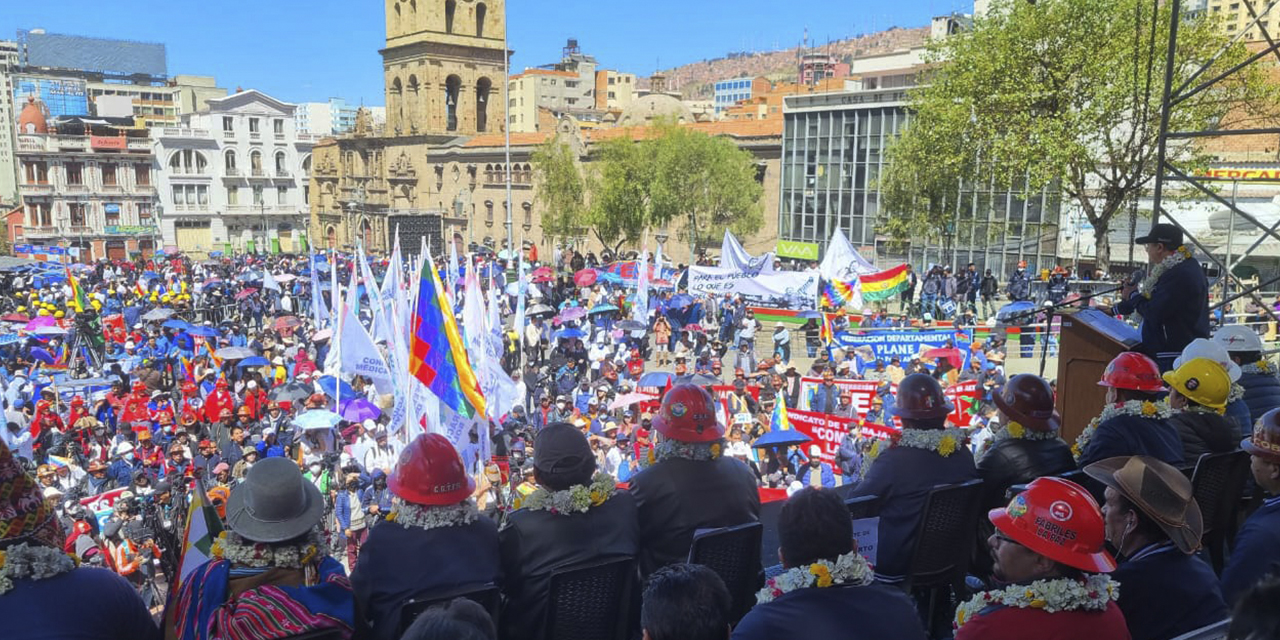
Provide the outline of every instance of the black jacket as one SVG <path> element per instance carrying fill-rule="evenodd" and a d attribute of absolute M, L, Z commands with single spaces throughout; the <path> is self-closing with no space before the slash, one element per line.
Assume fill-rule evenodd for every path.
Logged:
<path fill-rule="evenodd" d="M 500 583 L 501 576 L 496 525 L 484 516 L 468 524 L 430 529 L 411 528 L 392 522 L 385 522 L 371 528 L 350 578 L 356 601 L 357 636 L 378 640 L 396 639 L 403 605 L 408 599 L 460 588 Z"/>
<path fill-rule="evenodd" d="M 1196 338 L 1208 338 L 1210 331 L 1207 297 L 1207 279 L 1201 266 L 1194 258 L 1183 261 L 1163 274 L 1151 292 L 1151 298 L 1147 299 L 1140 292 L 1136 292 L 1115 307 L 1120 313 L 1128 315 L 1136 311 L 1142 315 L 1141 335 L 1143 352 L 1150 356 L 1177 353 Z"/>
<path fill-rule="evenodd" d="M 1083 468 L 1089 464 L 1109 457 L 1140 455 L 1151 456 L 1174 466 L 1182 466 L 1185 460 L 1181 441 L 1177 429 L 1167 421 L 1120 414 L 1099 425 L 1078 460 L 1078 467 Z"/>
<path fill-rule="evenodd" d="M 1223 415 L 1185 411 L 1173 415 L 1169 421 L 1177 430 L 1183 444 L 1184 464 L 1193 464 L 1202 454 L 1229 452 L 1238 448 L 1240 439 L 1237 426 Z"/>
<path fill-rule="evenodd" d="M 962 443 L 952 455 L 944 457 L 931 450 L 907 447 L 893 447 L 882 453 L 870 464 L 864 480 L 852 490 L 850 497 L 873 495 L 881 498 L 876 571 L 877 576 L 887 582 L 899 582 L 908 571 L 918 523 L 928 494 L 936 485 L 961 483 L 978 478 L 971 452 Z"/>
<path fill-rule="evenodd" d="M 732 640 L 764 640 L 819 639 L 876 640 L 884 639 L 907 640 L 922 640 L 927 637 L 910 598 L 898 588 L 873 583 L 866 586 L 842 586 L 800 589 L 787 593 L 770 602 L 756 605 L 733 631 Z"/>
<path fill-rule="evenodd" d="M 1262 373 L 1243 373 L 1238 381 L 1245 391 L 1243 399 L 1249 410 L 1250 418 L 1250 425 L 1254 424 L 1263 414 L 1270 410 L 1280 406 L 1280 378 L 1272 374 Z"/>
<path fill-rule="evenodd" d="M 620 491 L 604 503 L 583 513 L 556 515 L 546 511 L 518 510 L 510 514 L 507 524 L 498 532 L 504 579 L 505 604 L 502 619 L 503 637 L 512 640 L 542 640 L 552 571 L 558 568 L 585 562 L 621 557 L 634 557 L 639 551 L 639 531 L 634 497 L 625 491 Z"/>
<path fill-rule="evenodd" d="M 1121 584 L 1118 604 L 1122 611 L 1133 640 L 1159 640 L 1172 638 L 1227 618 L 1229 614 L 1214 570 L 1201 558 L 1183 553 L 1170 543 L 1166 542 L 1142 549 L 1134 554 L 1134 558 L 1122 562 L 1110 576 Z"/>
<path fill-rule="evenodd" d="M 732 526 L 759 521 L 760 501 L 756 478 L 745 464 L 735 459 L 721 457 L 711 461 L 696 461 L 676 458 L 660 461 L 632 477 L 630 481 L 630 490 L 637 503 L 641 540 L 640 568 L 642 577 L 646 577 L 658 568 L 687 560 L 695 530 Z"/>
<path fill-rule="evenodd" d="M 1076 465 L 1068 445 L 1060 438 L 1048 440 L 1031 440 L 1019 438 L 1008 438 L 995 443 L 976 463 L 978 472 L 984 481 L 984 508 L 994 508 L 1005 504 L 1004 494 L 1011 485 L 1028 483 L 1041 476 L 1057 475 L 1075 469 Z"/>

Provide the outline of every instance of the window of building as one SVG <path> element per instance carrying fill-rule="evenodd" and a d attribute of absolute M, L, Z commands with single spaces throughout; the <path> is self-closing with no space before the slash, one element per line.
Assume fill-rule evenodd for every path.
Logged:
<path fill-rule="evenodd" d="M 284 119 L 273 119 L 273 131 L 275 135 L 280 136 L 284 135 Z"/>
<path fill-rule="evenodd" d="M 228 175 L 236 175 L 236 155 L 234 150 L 229 149 L 224 152 L 224 166 Z"/>
<path fill-rule="evenodd" d="M 227 188 L 227 199 L 228 205 L 234 206 L 239 205 L 239 188 L 236 186 L 231 186 Z"/>
<path fill-rule="evenodd" d="M 152 223 L 152 208 L 151 203 L 137 203 L 136 208 L 139 225 L 148 225 Z"/>
<path fill-rule="evenodd" d="M 252 133 L 256 133 L 260 131 L 259 126 L 259 118 L 249 118 L 249 131 Z"/>
<path fill-rule="evenodd" d="M 208 206 L 209 203 L 208 198 L 208 187 L 205 185 L 198 185 L 196 188 L 198 204 L 202 206 Z"/>
<path fill-rule="evenodd" d="M 446 33 L 453 33 L 453 28 L 456 9 L 456 0 L 446 0 L 445 5 L 445 29 Z"/>
<path fill-rule="evenodd" d="M 48 203 L 30 203 L 27 205 L 29 226 L 36 227 L 52 227 L 52 222 L 51 205 Z"/>
<path fill-rule="evenodd" d="M 253 204 L 256 206 L 260 206 L 264 205 L 264 198 L 263 187 L 259 186 L 253 186 L 252 189 Z"/>
<path fill-rule="evenodd" d="M 65 164 L 65 168 L 67 179 L 67 184 L 72 185 L 83 185 L 83 164 L 76 162 L 69 162 Z"/>
<path fill-rule="evenodd" d="M 479 3 L 476 7 L 475 11 L 476 21 L 476 37 L 484 37 L 484 30 L 487 13 L 487 6 L 483 3 Z"/>
<path fill-rule="evenodd" d="M 103 186 L 118 186 L 117 169 L 117 165 L 113 164 L 103 164 L 101 167 Z"/>
<path fill-rule="evenodd" d="M 26 184 L 39 184 L 43 185 L 48 184 L 48 170 L 46 162 L 23 162 L 23 171 Z"/>
<path fill-rule="evenodd" d="M 476 87 L 476 131 L 482 133 L 487 130 L 487 108 L 492 85 L 490 79 L 481 77 L 477 82 Z"/>
<path fill-rule="evenodd" d="M 103 207 L 104 219 L 106 225 L 120 225 L 120 203 L 105 203 Z"/>
<path fill-rule="evenodd" d="M 282 206 L 288 204 L 288 188 L 283 186 L 277 188 L 277 203 L 275 204 Z"/>
<path fill-rule="evenodd" d="M 233 132 L 233 117 L 228 116 L 224 116 L 222 119 L 222 127 L 223 131 L 228 132 Z"/>
<path fill-rule="evenodd" d="M 137 186 L 151 186 L 151 169 L 149 165 L 145 164 L 134 164 L 135 182 Z"/>
<path fill-rule="evenodd" d="M 446 80 L 445 92 L 446 120 L 447 130 L 452 131 L 456 131 L 458 127 L 458 116 L 457 111 L 459 94 L 461 85 L 461 78 L 455 75 L 450 75 Z"/>
<path fill-rule="evenodd" d="M 68 203 L 70 225 L 74 228 L 87 226 L 86 221 L 86 204 L 82 203 Z"/>
<path fill-rule="evenodd" d="M 257 176 L 263 176 L 262 156 L 260 152 L 256 150 L 250 153 L 252 175 Z"/>
<path fill-rule="evenodd" d="M 523 202 L 522 206 L 524 217 L 523 225 L 527 228 L 532 226 L 533 222 L 531 202 Z"/>
<path fill-rule="evenodd" d="M 287 175 L 286 154 L 282 151 L 277 151 L 275 155 L 275 169 L 276 175 L 282 177 Z"/>
<path fill-rule="evenodd" d="M 492 224 L 494 220 L 494 208 L 493 203 L 490 199 L 485 202 L 486 214 L 486 223 Z"/>

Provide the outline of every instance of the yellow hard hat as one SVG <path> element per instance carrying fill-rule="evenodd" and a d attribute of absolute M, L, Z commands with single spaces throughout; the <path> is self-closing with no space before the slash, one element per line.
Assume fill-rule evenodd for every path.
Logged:
<path fill-rule="evenodd" d="M 40 309 L 38 313 L 39 316 L 47 316 L 51 315 L 49 311 L 46 309 Z"/>
<path fill-rule="evenodd" d="M 1216 361 L 1206 358 L 1196 358 L 1184 363 L 1175 370 L 1164 373 L 1161 378 L 1180 394 L 1200 405 L 1212 408 L 1222 413 L 1226 406 L 1231 386 L 1230 378 L 1223 366 Z"/>
<path fill-rule="evenodd" d="M 102 303 L 95 299 L 91 301 L 91 305 L 96 309 L 100 309 L 102 305 Z"/>
<path fill-rule="evenodd" d="M 59 310 L 54 313 L 54 317 L 60 319 L 65 317 L 65 312 L 61 310 Z"/>
<path fill-rule="evenodd" d="M 23 305 L 19 305 L 16 309 L 17 312 L 22 312 L 26 311 L 27 307 Z"/>

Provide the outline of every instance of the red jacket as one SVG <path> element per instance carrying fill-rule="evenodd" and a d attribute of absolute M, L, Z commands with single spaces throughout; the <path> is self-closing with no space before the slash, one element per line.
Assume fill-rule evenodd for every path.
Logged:
<path fill-rule="evenodd" d="M 955 640 L 1024 640 L 1031 637 L 1037 640 L 1130 640 L 1131 636 L 1121 611 L 1115 602 L 1111 602 L 1106 610 L 1101 612 L 1083 611 L 1063 611 L 1050 614 L 1040 609 L 1009 607 L 994 605 L 976 615 L 956 631 Z"/>

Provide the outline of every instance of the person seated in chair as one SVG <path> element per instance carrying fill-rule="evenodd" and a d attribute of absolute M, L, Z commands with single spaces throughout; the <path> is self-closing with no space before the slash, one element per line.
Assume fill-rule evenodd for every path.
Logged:
<path fill-rule="evenodd" d="M 541 430 L 534 441 L 533 471 L 537 488 L 519 501 L 498 536 L 504 577 L 503 592 L 506 604 L 502 618 L 503 637 L 509 640 L 541 640 L 545 639 L 551 575 L 556 569 L 598 561 L 636 556 L 639 549 L 639 536 L 635 500 L 630 493 L 616 490 L 613 475 L 597 471 L 596 459 L 587 438 L 580 430 L 567 423 L 554 423 Z"/>
<path fill-rule="evenodd" d="M 1163 378 L 1170 388 L 1168 400 L 1171 409 L 1177 412 L 1170 417 L 1170 422 L 1177 430 L 1183 445 L 1184 459 L 1190 465 L 1206 454 L 1230 452 L 1237 449 L 1239 440 L 1237 426 L 1223 414 L 1231 384 L 1228 375 L 1220 364 L 1207 358 L 1196 358 L 1179 364 L 1175 370 L 1163 374 Z"/>
<path fill-rule="evenodd" d="M 1167 421 L 1172 412 L 1159 399 L 1159 393 L 1165 390 L 1157 363 L 1145 355 L 1135 352 L 1126 352 L 1118 355 L 1108 364 L 1098 385 L 1108 388 L 1105 406 L 1102 411 L 1078 437 L 1073 450 L 1080 468 L 1106 458 L 1131 455 L 1144 455 L 1154 457 L 1175 466 L 1182 466 L 1184 459 L 1183 448 L 1177 430 Z"/>
<path fill-rule="evenodd" d="M 728 640 L 731 630 L 730 619 L 732 604 L 731 596 L 719 575 L 705 566 L 683 563 L 677 563 L 663 567 L 650 576 L 644 589 L 641 616 L 642 640 Z"/>
<path fill-rule="evenodd" d="M 937 485 L 956 484 L 978 479 L 978 474 L 963 431 L 946 428 L 947 416 L 955 409 L 946 397 L 939 382 L 927 374 L 917 373 L 905 377 L 899 387 L 894 412 L 902 421 L 903 429 L 899 440 L 881 453 L 874 454 L 887 444 L 877 442 L 868 458 L 865 479 L 854 488 L 849 497 L 873 495 L 881 499 L 877 577 L 888 583 L 898 583 L 906 578 L 916 537 L 915 533 L 928 495 Z"/>
<path fill-rule="evenodd" d="M 1058 475 L 1076 469 L 1069 447 L 1059 436 L 1060 417 L 1054 407 L 1054 394 L 1047 380 L 1031 374 L 1014 375 L 991 399 L 1001 414 L 1001 426 L 992 437 L 977 461 L 977 469 L 984 481 L 985 493 L 984 508 L 993 508 L 1005 503 L 1005 493 L 1010 486 L 1029 482 L 1040 476 Z"/>
<path fill-rule="evenodd" d="M 1105 573 L 1115 570 L 1115 561 L 1105 549 L 1104 518 L 1096 502 L 1083 487 L 1061 478 L 1045 477 L 1033 481 L 1024 492 L 1014 496 L 1007 507 L 991 510 L 987 515 L 997 531 L 988 539 L 998 588 L 980 592 L 957 608 L 954 623 L 956 640 L 1023 640 L 1031 636 L 1039 640 L 1126 640 L 1130 638 L 1123 614 L 1116 602 L 1121 587 Z"/>
<path fill-rule="evenodd" d="M 1280 577 L 1280 409 L 1272 409 L 1260 418 L 1251 437 L 1240 444 L 1251 456 L 1251 472 L 1258 486 L 1267 496 L 1262 506 L 1247 519 L 1237 535 L 1230 559 L 1221 575 L 1222 592 L 1229 606 L 1236 603 L 1242 594 L 1258 583 L 1270 576 Z"/>
<path fill-rule="evenodd" d="M 912 601 L 898 588 L 877 583 L 869 563 L 858 553 L 849 511 L 839 496 L 832 490 L 807 487 L 792 495 L 783 506 L 778 519 L 779 546 L 778 555 L 785 572 L 769 580 L 757 596 L 757 605 L 747 613 L 732 634 L 734 640 L 779 640 L 809 638 L 894 638 L 899 640 L 924 639 L 926 635 Z"/>
<path fill-rule="evenodd" d="M 450 441 L 440 434 L 422 434 L 403 450 L 388 480 L 388 487 L 399 502 L 385 522 L 371 528 L 350 577 L 357 601 L 357 636 L 378 640 L 392 640 L 402 635 L 403 607 L 411 599 L 427 599 L 442 592 L 499 585 L 500 579 L 497 527 L 491 520 L 481 517 L 472 497 L 476 483 L 465 471 L 462 460 Z"/>
<path fill-rule="evenodd" d="M 1133 456 L 1112 458 L 1088 465 L 1083 471 L 1106 486 L 1103 513 L 1107 540 L 1116 548 L 1120 564 L 1111 576 L 1122 584 L 1119 604 L 1134 640 L 1155 640 L 1175 637 L 1228 618 L 1229 612 L 1221 594 L 1217 577 L 1208 563 L 1194 554 L 1200 548 L 1204 525 L 1191 483 L 1177 468 L 1152 458 Z"/>
<path fill-rule="evenodd" d="M 1213 340 L 1225 348 L 1230 358 L 1241 370 L 1238 383 L 1243 390 L 1242 401 L 1248 411 L 1248 421 L 1242 437 L 1249 437 L 1254 423 L 1265 413 L 1280 406 L 1280 369 L 1263 355 L 1264 348 L 1258 334 L 1251 327 L 1240 325 L 1231 325 L 1219 328 L 1213 335 Z"/>

